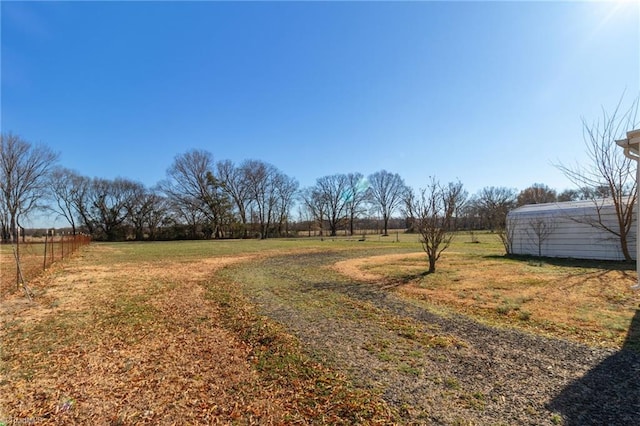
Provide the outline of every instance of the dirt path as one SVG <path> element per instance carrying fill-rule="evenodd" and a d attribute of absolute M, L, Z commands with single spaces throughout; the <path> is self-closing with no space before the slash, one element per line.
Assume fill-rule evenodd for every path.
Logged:
<path fill-rule="evenodd" d="M 233 268 L 230 273 L 266 315 L 284 324 L 320 358 L 346 372 L 361 386 L 379 389 L 387 401 L 398 409 L 406 422 L 442 424 L 566 424 L 570 425 L 637 424 L 640 414 L 640 355 L 627 350 L 615 351 L 590 347 L 557 339 L 549 339 L 512 330 L 492 328 L 460 316 L 433 313 L 425 304 L 402 298 L 391 289 L 372 282 L 354 282 L 337 273 L 331 266 L 346 258 L 343 252 L 310 255 L 282 256 Z"/>

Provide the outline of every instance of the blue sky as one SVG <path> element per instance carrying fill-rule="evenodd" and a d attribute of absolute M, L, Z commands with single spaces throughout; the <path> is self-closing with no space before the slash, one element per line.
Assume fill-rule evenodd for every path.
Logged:
<path fill-rule="evenodd" d="M 175 156 L 193 148 L 209 150 L 217 160 L 262 159 L 297 179 L 304 188 L 323 175 L 358 171 L 366 175 L 381 169 L 397 172 L 415 189 L 425 185 L 430 175 L 444 182 L 460 179 L 471 194 L 486 186 L 504 186 L 522 189 L 538 181 L 560 190 L 572 187 L 552 163 L 586 162 L 581 117 L 591 122 L 614 107 L 624 92 L 626 105 L 640 93 L 640 3 L 516 2 L 2 2 L 1 7 L 2 132 L 11 131 L 34 143 L 43 143 L 60 153 L 60 163 L 89 177 L 126 177 L 152 186 L 163 179 Z"/>

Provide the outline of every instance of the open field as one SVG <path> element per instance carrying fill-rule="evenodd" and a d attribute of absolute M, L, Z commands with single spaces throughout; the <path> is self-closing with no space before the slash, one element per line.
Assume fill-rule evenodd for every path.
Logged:
<path fill-rule="evenodd" d="M 483 234 L 475 245 L 462 233 L 440 261 L 437 273 L 425 276 L 417 237 L 401 234 L 358 241 L 346 238 L 291 240 L 94 244 L 53 267 L 30 285 L 37 295 L 34 303 L 27 303 L 18 292 L 2 299 L 0 422 L 29 421 L 39 424 L 410 424 L 633 424 L 638 409 L 640 366 L 637 308 L 640 297 L 629 289 L 636 274 L 627 264 L 614 263 L 601 264 L 528 259 L 505 259 L 495 235 Z"/>

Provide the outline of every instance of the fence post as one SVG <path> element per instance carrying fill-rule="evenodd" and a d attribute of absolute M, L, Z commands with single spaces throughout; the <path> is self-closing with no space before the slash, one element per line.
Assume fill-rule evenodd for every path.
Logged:
<path fill-rule="evenodd" d="M 47 253 L 48 237 L 48 230 L 45 234 L 44 253 L 43 260 L 44 258 L 43 265 L 43 270 L 46 270 Z"/>

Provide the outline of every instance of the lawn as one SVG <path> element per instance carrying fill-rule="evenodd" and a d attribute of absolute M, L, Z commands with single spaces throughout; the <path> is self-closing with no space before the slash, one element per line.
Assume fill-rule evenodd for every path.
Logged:
<path fill-rule="evenodd" d="M 408 422 L 428 418 L 446 423 L 471 424 L 481 422 L 491 404 L 502 404 L 500 395 L 489 401 L 489 391 L 453 371 L 438 376 L 431 363 L 449 362 L 461 353 L 470 360 L 477 351 L 464 335 L 445 332 L 441 326 L 427 325 L 407 313 L 412 305 L 444 316 L 462 313 L 489 324 L 578 341 L 595 346 L 622 347 L 640 299 L 629 287 L 635 281 L 634 269 L 627 264 L 504 258 L 496 235 L 482 233 L 474 244 L 468 234 L 459 234 L 440 260 L 436 274 L 424 275 L 426 260 L 414 235 L 393 234 L 388 237 L 306 239 L 92 244 L 72 257 L 58 263 L 29 283 L 36 296 L 30 304 L 19 291 L 3 297 L 0 361 L 0 422 L 27 421 L 45 424 L 152 424 L 176 422 L 193 424 L 230 423 L 331 423 L 335 424 Z M 421 404 L 402 392 L 404 379 L 434 387 Z M 543 409 L 529 402 L 520 415 Z M 388 376 L 391 384 L 381 385 Z M 362 367 L 376 369 L 364 373 Z"/>
<path fill-rule="evenodd" d="M 494 234 L 479 234 L 478 243 L 474 243 L 464 234 L 459 234 L 438 264 L 437 274 L 425 275 L 425 256 L 419 253 L 407 255 L 386 255 L 348 260 L 338 265 L 354 277 L 375 280 L 384 280 L 401 284 L 399 290 L 408 297 L 419 299 L 446 309 L 451 309 L 489 323 L 516 327 L 538 333 L 566 338 L 591 344 L 620 348 L 625 343 L 631 323 L 638 310 L 640 292 L 630 289 L 637 279 L 634 263 L 522 257 L 505 258 L 502 246 Z"/>

